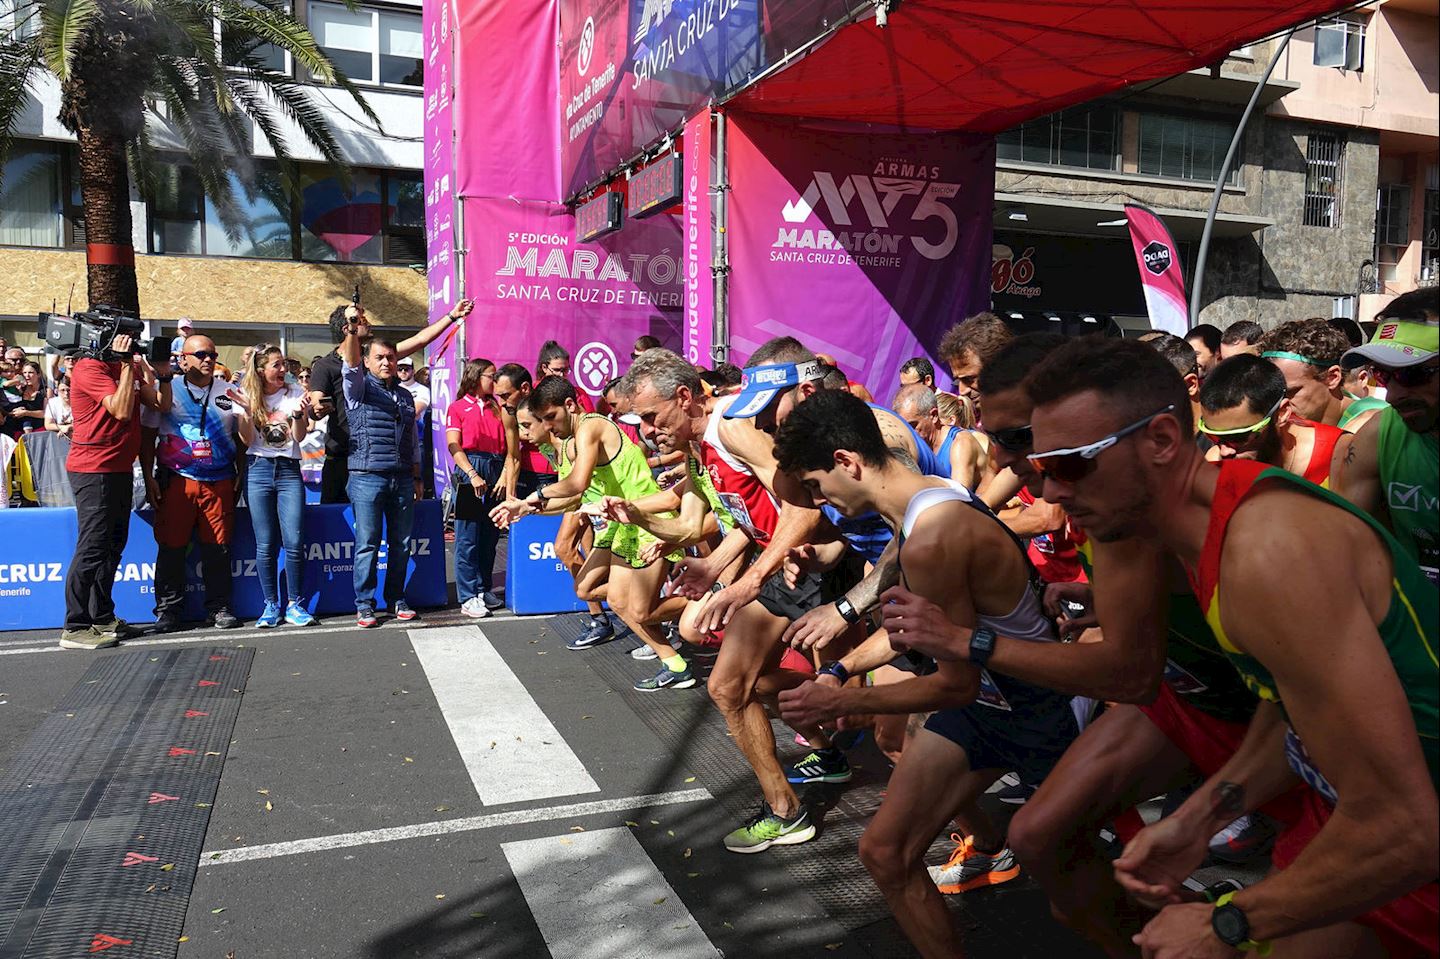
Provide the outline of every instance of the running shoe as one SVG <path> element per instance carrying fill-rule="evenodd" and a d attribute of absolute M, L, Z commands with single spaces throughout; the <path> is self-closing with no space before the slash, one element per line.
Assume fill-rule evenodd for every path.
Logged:
<path fill-rule="evenodd" d="M 240 620 L 227 608 L 221 607 L 206 619 L 207 625 L 211 625 L 218 629 L 231 629 L 240 626 Z"/>
<path fill-rule="evenodd" d="M 574 650 L 584 650 L 608 642 L 615 638 L 614 628 L 608 616 L 603 614 L 599 617 L 590 617 L 588 629 L 579 636 L 567 643 L 567 648 Z"/>
<path fill-rule="evenodd" d="M 492 591 L 485 591 L 480 598 L 486 608 L 493 610 L 501 608 L 505 605 L 504 600 Z"/>
<path fill-rule="evenodd" d="M 806 842 L 816 836 L 816 829 L 809 819 L 808 812 L 803 806 L 793 818 L 787 819 L 775 813 L 767 803 L 762 801 L 758 812 L 740 828 L 727 835 L 723 840 L 725 848 L 730 851 L 744 854 L 759 853 L 775 845 L 792 845 Z"/>
<path fill-rule="evenodd" d="M 792 784 L 831 783 L 846 783 L 852 778 L 852 770 L 844 754 L 837 748 L 814 750 L 792 765 L 786 767 L 786 778 Z"/>
<path fill-rule="evenodd" d="M 374 628 L 378 626 L 378 621 L 375 610 L 366 608 L 357 611 L 357 626 L 364 628 Z"/>
<path fill-rule="evenodd" d="M 315 621 L 314 616 L 298 602 L 292 602 L 287 606 L 284 616 L 285 623 L 299 627 L 306 627 L 312 625 Z"/>
<path fill-rule="evenodd" d="M 472 597 L 461 604 L 461 613 L 468 617 L 479 619 L 490 616 L 490 609 L 486 606 L 481 597 L 476 597 Z"/>
<path fill-rule="evenodd" d="M 1002 803 L 1016 805 L 1023 805 L 1036 793 L 1037 787 L 1027 784 L 1022 781 L 1018 781 L 1013 784 L 1008 784 L 994 795 Z"/>
<path fill-rule="evenodd" d="M 1252 862 L 1268 853 L 1276 837 L 1276 828 L 1264 815 L 1252 814 L 1240 817 L 1211 838 L 1208 849 L 1211 856 L 1221 862 L 1238 865 Z"/>
<path fill-rule="evenodd" d="M 66 649 L 82 649 L 95 650 L 112 647 L 118 644 L 119 638 L 112 635 L 107 637 L 98 632 L 92 627 L 86 627 L 81 629 L 67 629 L 62 631 L 59 641 L 60 647 Z"/>
<path fill-rule="evenodd" d="M 675 689 L 686 689 L 696 686 L 696 680 L 693 673 L 689 667 L 680 672 L 671 671 L 668 667 L 662 666 L 655 676 L 637 681 L 633 688 L 638 691 L 655 691 L 668 688 Z"/>
<path fill-rule="evenodd" d="M 402 599 L 396 602 L 392 610 L 392 612 L 396 619 L 402 621 L 409 621 L 417 619 L 418 615 L 416 611 L 411 608 L 406 601 Z"/>
<path fill-rule="evenodd" d="M 164 613 L 159 616 L 149 631 L 152 635 L 165 634 L 182 631 L 187 628 L 178 614 L 170 613 Z"/>
<path fill-rule="evenodd" d="M 277 604 L 267 602 L 262 613 L 257 619 L 254 625 L 257 628 L 274 628 L 278 626 L 282 616 L 281 610 Z"/>
<path fill-rule="evenodd" d="M 629 654 L 632 659 L 643 661 L 649 661 L 658 659 L 658 654 L 647 645 L 643 644 L 631 650 Z"/>
<path fill-rule="evenodd" d="M 931 866 L 928 870 L 939 891 L 944 894 L 956 894 L 984 887 L 1002 884 L 1018 877 L 1020 869 L 1013 853 L 1006 847 L 993 854 L 986 854 L 974 849 L 973 837 L 963 837 L 958 834 L 952 834 L 951 839 L 956 842 L 956 847 L 948 861 L 943 866 Z"/>
<path fill-rule="evenodd" d="M 116 618 L 106 623 L 97 623 L 92 626 L 95 632 L 105 639 L 113 639 L 117 641 L 122 641 L 136 636 L 136 631 L 126 620 Z"/>

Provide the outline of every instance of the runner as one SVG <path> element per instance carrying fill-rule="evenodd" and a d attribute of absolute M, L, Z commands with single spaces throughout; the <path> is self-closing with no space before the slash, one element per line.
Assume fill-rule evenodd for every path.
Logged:
<path fill-rule="evenodd" d="M 1260 324 L 1250 320 L 1238 320 L 1227 326 L 1222 335 L 1218 359 L 1221 362 L 1237 355 L 1258 355 L 1260 351 L 1258 344 L 1263 335 L 1264 331 Z"/>
<path fill-rule="evenodd" d="M 1345 335 L 1321 318 L 1287 322 L 1265 334 L 1259 344 L 1262 357 L 1273 362 L 1285 377 L 1290 405 L 1298 415 L 1312 422 L 1341 427 L 1348 432 L 1356 432 L 1385 404 L 1374 397 L 1352 397 L 1344 391 L 1344 374 L 1340 365 L 1341 358 L 1350 348 Z"/>
<path fill-rule="evenodd" d="M 923 856 L 935 835 L 954 817 L 970 832 L 955 857 L 957 891 L 1015 879 L 1019 870 L 1002 834 L 977 802 L 982 793 L 1011 768 L 1035 782 L 1043 779 L 1078 732 L 1067 697 L 960 663 L 943 661 L 936 672 L 895 686 L 836 690 L 810 684 L 782 695 L 782 701 L 813 700 L 816 717 L 852 711 L 906 713 L 938 709 L 903 752 L 882 805 L 860 841 L 860 856 L 913 945 L 923 957 L 955 957 L 962 949 L 938 888 L 926 871 Z M 776 447 L 781 468 L 804 484 L 812 497 L 854 517 L 876 510 L 897 530 L 902 583 L 941 607 L 948 620 L 989 637 L 1001 632 L 1037 643 L 1055 643 L 1055 627 L 1042 611 L 1031 568 L 1017 540 L 970 494 L 947 480 L 917 475 L 894 456 L 868 409 L 852 397 L 827 390 L 798 405 L 781 428 Z M 902 649 L 905 635 L 891 632 L 891 643 Z"/>
<path fill-rule="evenodd" d="M 1272 363 L 1256 356 L 1241 354 L 1221 362 L 1204 384 L 1200 397 L 1202 416 L 1198 423 L 1198 432 L 1214 444 L 1206 456 L 1211 462 L 1233 459 L 1254 460 L 1284 469 L 1320 486 L 1328 486 L 1336 443 L 1345 435 L 1339 428 L 1300 420 L 1289 407 L 1284 376 Z"/>
<path fill-rule="evenodd" d="M 956 480 L 973 492 L 978 492 L 993 476 L 987 449 L 973 432 L 958 427 L 942 425 L 938 408 L 938 396 L 930 386 L 916 384 L 902 386 L 892 401 L 892 410 L 912 428 L 934 451 L 940 476 Z"/>
<path fill-rule="evenodd" d="M 529 411 L 555 441 L 560 480 L 537 490 L 524 500 L 508 500 L 493 511 L 497 524 L 507 527 L 515 518 L 532 513 L 556 513 L 576 509 L 585 498 L 594 500 L 605 494 L 635 500 L 659 492 L 640 449 L 603 415 L 580 413 L 573 384 L 553 375 L 536 386 L 528 402 Z M 594 589 L 603 582 L 610 607 L 661 660 L 662 667 L 655 676 L 636 682 L 638 691 L 691 688 L 697 682 L 686 661 L 667 643 L 654 615 L 661 586 L 670 568 L 665 559 L 649 563 L 641 554 L 655 539 L 632 525 L 607 523 L 581 569 L 576 591 L 586 598 L 601 599 Z"/>
<path fill-rule="evenodd" d="M 1372 342 L 1347 352 L 1342 361 L 1353 364 L 1372 363 L 1376 377 L 1385 385 L 1391 406 L 1370 419 L 1337 454 L 1338 492 L 1383 523 L 1435 581 L 1440 574 L 1440 477 L 1436 477 L 1440 451 L 1440 366 L 1440 327 L 1434 320 L 1435 290 L 1416 291 L 1429 299 L 1428 313 L 1421 299 L 1407 293 L 1389 305 Z"/>
<path fill-rule="evenodd" d="M 1440 761 L 1435 650 L 1440 606 L 1435 588 L 1383 528 L 1339 497 L 1260 462 L 1203 463 L 1192 442 L 1182 382 L 1152 352 L 1127 341 L 1077 340 L 1048 355 L 1029 380 L 1035 452 L 1028 457 L 1045 476 L 1044 490 L 1102 543 L 1135 538 L 1161 546 L 1185 563 L 1197 597 L 1225 653 L 1261 700 L 1243 748 L 1178 810 L 1131 841 L 1116 866 L 1117 878 L 1130 893 L 1164 907 L 1135 940 L 1147 956 L 1231 955 L 1236 948 L 1266 951 L 1270 940 L 1294 935 L 1289 954 L 1328 957 L 1384 949 L 1390 955 L 1436 954 L 1440 918 L 1435 881 L 1440 850 L 1440 809 L 1435 790 Z M 1302 818 L 1285 833 L 1274 852 L 1275 874 L 1212 905 L 1180 902 L 1182 881 L 1201 863 L 1210 836 L 1230 820 L 1279 794 L 1298 774 L 1307 785 Z"/>
<path fill-rule="evenodd" d="M 955 394 L 970 399 L 978 425 L 983 423 L 983 412 L 979 401 L 978 380 L 984 364 L 1015 336 L 1001 318 L 990 312 L 982 312 L 956 325 L 944 334 L 937 349 L 938 356 L 950 369 L 955 382 Z"/>

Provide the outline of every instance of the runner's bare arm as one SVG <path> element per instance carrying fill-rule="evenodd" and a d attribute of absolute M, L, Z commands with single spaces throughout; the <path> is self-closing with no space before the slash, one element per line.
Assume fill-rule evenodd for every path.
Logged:
<path fill-rule="evenodd" d="M 1019 537 L 1031 537 L 1059 530 L 1064 526 L 1066 517 L 1063 509 L 1042 499 L 1037 498 L 1033 504 L 1021 510 L 1013 517 L 1002 517 L 1002 521 Z"/>
<path fill-rule="evenodd" d="M 1384 497 L 1379 472 L 1378 454 L 1379 418 L 1373 418 L 1355 434 L 1343 437 L 1336 443 L 1331 466 L 1332 488 L 1352 503 L 1373 516 L 1385 526 L 1390 527 L 1388 507 Z"/>
<path fill-rule="evenodd" d="M 597 513 L 610 516 L 620 522 L 633 524 L 652 533 L 663 543 L 677 547 L 686 547 L 702 541 L 716 529 L 715 523 L 705 523 L 711 512 L 709 504 L 702 496 L 688 491 L 682 496 L 676 496 L 673 491 L 663 491 L 638 501 L 628 502 L 608 496 L 594 506 Z M 590 511 L 590 507 L 584 507 L 581 512 Z"/>
<path fill-rule="evenodd" d="M 789 549 L 811 540 L 820 523 L 821 515 L 817 509 L 797 507 L 794 502 L 782 502 L 775 531 L 769 544 L 730 588 L 744 584 L 756 594 L 764 581 L 781 569 Z M 722 437 L 726 445 L 751 471 L 768 490 L 775 491 L 778 483 L 789 480 L 780 473 L 774 455 L 773 439 L 748 422 L 724 421 L 721 427 Z"/>
<path fill-rule="evenodd" d="M 1352 918 L 1436 878 L 1440 859 L 1440 810 L 1407 698 L 1376 627 L 1391 606 L 1392 565 L 1377 536 L 1354 517 L 1289 491 L 1262 493 L 1240 507 L 1231 520 L 1219 586 L 1228 610 L 1222 623 L 1233 642 L 1266 665 L 1275 678 L 1293 728 L 1339 796 L 1333 815 L 1292 866 L 1237 894 L 1234 901 L 1246 914 L 1255 938 L 1271 938 Z M 1315 550 L 1316 542 L 1333 544 L 1333 549 Z"/>
<path fill-rule="evenodd" d="M 980 477 L 976 466 L 978 441 L 969 432 L 961 432 L 952 443 L 949 451 L 951 479 L 970 489 L 975 489 Z"/>
<path fill-rule="evenodd" d="M 1000 510 L 1017 495 L 1022 485 L 1017 476 L 1008 467 L 997 472 L 986 488 L 982 497 L 983 501 L 994 511 Z"/>
<path fill-rule="evenodd" d="M 597 464 L 612 458 L 608 441 L 619 433 L 604 419 L 587 418 L 580 423 L 575 433 L 574 439 L 576 450 L 573 468 L 565 478 L 545 487 L 546 499 L 565 498 L 582 494 L 588 487 Z M 545 512 L 554 512 L 548 508 Z"/>

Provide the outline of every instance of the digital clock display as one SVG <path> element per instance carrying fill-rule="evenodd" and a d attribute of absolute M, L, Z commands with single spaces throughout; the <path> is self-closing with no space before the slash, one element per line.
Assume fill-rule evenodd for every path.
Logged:
<path fill-rule="evenodd" d="M 631 175 L 628 182 L 628 201 L 627 214 L 632 218 L 640 218 L 661 212 L 680 202 L 682 197 L 683 175 L 683 164 L 679 153 L 670 153 Z"/>
<path fill-rule="evenodd" d="M 581 242 L 587 242 L 619 230 L 621 225 L 623 198 L 619 192 L 605 192 L 575 209 L 575 228 L 577 239 Z"/>

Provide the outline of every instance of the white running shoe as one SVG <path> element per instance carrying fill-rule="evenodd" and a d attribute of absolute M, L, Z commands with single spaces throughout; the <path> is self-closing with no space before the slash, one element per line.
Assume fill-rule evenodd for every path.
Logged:
<path fill-rule="evenodd" d="M 468 617 L 473 618 L 480 619 L 488 617 L 491 613 L 490 609 L 485 605 L 482 598 L 477 596 L 466 600 L 461 606 L 461 612 Z"/>

